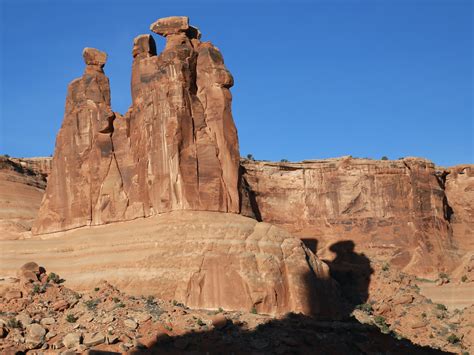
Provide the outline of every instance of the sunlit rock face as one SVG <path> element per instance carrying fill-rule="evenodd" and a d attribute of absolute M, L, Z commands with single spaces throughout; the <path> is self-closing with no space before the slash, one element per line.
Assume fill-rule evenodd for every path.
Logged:
<path fill-rule="evenodd" d="M 407 158 L 395 161 L 379 161 L 347 158 L 343 158 L 295 163 L 281 163 L 242 161 L 244 186 L 242 213 L 285 228 L 305 241 L 323 257 L 329 259 L 338 258 L 331 249 L 332 245 L 345 240 L 353 241 L 357 252 L 362 252 L 373 257 L 384 259 L 405 271 L 436 276 L 440 271 L 453 269 L 472 241 L 467 236 L 472 230 L 473 212 L 468 200 L 474 189 L 472 170 L 469 166 L 440 170 L 427 160 L 419 158 Z"/>
<path fill-rule="evenodd" d="M 210 43 L 200 41 L 201 34 L 197 28 L 190 26 L 187 17 L 174 17 L 157 20 L 151 27 L 153 31 L 166 37 L 166 47 L 157 56 L 155 43 L 151 35 L 141 35 L 135 38 L 133 48 L 132 85 L 132 105 L 125 115 L 114 113 L 110 106 L 110 84 L 103 70 L 108 55 L 96 49 L 86 47 L 83 54 L 86 66 L 83 76 L 69 84 L 64 120 L 57 138 L 49 183 L 36 221 L 31 232 L 37 234 L 60 231 L 87 225 L 96 225 L 148 216 L 174 210 L 200 210 L 238 213 L 240 208 L 238 187 L 239 175 L 239 153 L 237 133 L 231 112 L 231 95 L 229 89 L 233 84 L 233 77 L 226 68 L 219 50 Z"/>

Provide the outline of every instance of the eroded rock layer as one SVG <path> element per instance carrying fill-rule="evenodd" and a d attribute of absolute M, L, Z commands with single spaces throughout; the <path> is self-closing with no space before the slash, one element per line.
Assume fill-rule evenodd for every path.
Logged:
<path fill-rule="evenodd" d="M 106 280 L 134 294 L 150 294 L 170 300 L 174 299 L 193 308 L 219 308 L 249 311 L 254 308 L 260 313 L 278 314 L 291 311 L 322 316 L 335 316 L 342 311 L 336 288 L 330 277 L 327 265 L 321 262 L 299 240 L 280 228 L 235 214 L 195 211 L 177 211 L 143 219 L 51 234 L 42 240 L 37 238 L 26 241 L 3 241 L 2 246 L 2 262 L 0 266 L 0 275 L 14 275 L 16 269 L 28 260 L 35 259 L 47 268 L 53 268 L 68 280 L 67 284 L 79 290 L 90 290 L 101 280 Z"/>
<path fill-rule="evenodd" d="M 8 158 L 0 155 L 0 240 L 11 239 L 18 239 L 22 237 L 24 233 L 29 231 L 33 222 L 36 217 L 46 186 L 46 174 L 42 173 L 42 168 L 47 167 L 49 158 L 23 159 Z"/>
<path fill-rule="evenodd" d="M 132 70 L 132 105 L 125 115 L 114 114 L 110 107 L 110 90 L 108 80 L 103 71 L 107 55 L 95 49 L 86 48 L 83 53 L 86 64 L 84 75 L 69 85 L 64 121 L 57 138 L 50 181 L 32 233 L 39 234 L 70 229 L 86 225 L 96 225 L 148 216 L 174 210 L 201 210 L 239 213 L 239 154 L 237 133 L 231 114 L 231 95 L 229 89 L 233 84 L 233 78 L 225 67 L 219 50 L 208 42 L 201 42 L 199 30 L 189 25 L 187 17 L 174 17 L 159 20 L 151 26 L 153 31 L 166 37 L 166 45 L 161 54 L 157 55 L 155 42 L 150 35 L 141 35 L 135 38 L 132 54 L 134 58 Z"/>
<path fill-rule="evenodd" d="M 378 161 L 349 158 L 345 158 L 295 163 L 282 163 L 260 162 L 245 160 L 242 164 L 246 199 L 241 211 L 248 215 L 254 215 L 261 220 L 281 226 L 303 239 L 322 256 L 331 259 L 338 258 L 337 243 L 346 240 L 352 241 L 357 251 L 371 254 L 385 258 L 406 271 L 427 274 L 453 269 L 461 252 L 459 246 L 464 243 L 472 243 L 472 228 L 473 212 L 468 201 L 470 192 L 474 187 L 474 182 L 470 177 L 470 168 L 466 167 L 454 170 L 446 176 L 446 172 L 439 173 L 431 162 L 416 158 L 407 158 L 396 161 Z"/>

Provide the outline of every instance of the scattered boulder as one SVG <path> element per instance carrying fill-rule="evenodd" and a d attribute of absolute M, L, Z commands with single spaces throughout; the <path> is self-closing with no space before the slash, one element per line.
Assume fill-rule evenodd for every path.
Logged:
<path fill-rule="evenodd" d="M 51 325 L 55 323 L 55 319 L 51 317 L 45 317 L 47 318 L 42 318 L 40 322 L 40 324 L 46 326 Z"/>
<path fill-rule="evenodd" d="M 77 347 L 79 345 L 80 345 L 82 339 L 82 335 L 79 333 L 70 333 L 66 335 L 62 340 L 63 345 L 67 348 L 70 349 Z"/>
<path fill-rule="evenodd" d="M 34 349 L 40 347 L 43 343 L 45 341 L 45 337 L 46 331 L 41 325 L 37 324 L 31 324 L 26 327 L 26 332 L 25 341 L 27 345 L 30 349 Z"/>
<path fill-rule="evenodd" d="M 126 327 L 133 330 L 137 328 L 138 327 L 138 323 L 132 319 L 125 319 L 127 320 L 123 320 L 125 321 L 123 322 Z"/>
<path fill-rule="evenodd" d="M 395 305 L 403 304 L 407 304 L 412 303 L 414 299 L 413 295 L 409 294 L 401 294 L 403 295 L 399 295 L 393 298 L 392 303 Z"/>
<path fill-rule="evenodd" d="M 220 329 L 226 326 L 228 321 L 226 317 L 222 314 L 217 314 L 212 317 L 211 320 L 213 327 L 217 329 Z"/>
<path fill-rule="evenodd" d="M 101 333 L 95 332 L 97 333 L 89 333 L 85 334 L 83 340 L 83 344 L 89 347 L 90 347 L 104 343 L 106 339 L 105 340 L 105 336 Z"/>
<path fill-rule="evenodd" d="M 107 334 L 106 336 L 106 340 L 107 344 L 113 344 L 117 343 L 117 342 L 119 339 L 120 338 L 116 335 L 112 334 Z"/>
<path fill-rule="evenodd" d="M 69 303 L 65 300 L 60 300 L 56 302 L 55 302 L 52 307 L 54 311 L 63 311 L 69 308 Z"/>
<path fill-rule="evenodd" d="M 17 321 L 19 321 L 22 325 L 24 328 L 32 323 L 32 318 L 28 315 L 23 313 L 21 314 L 20 314 L 15 317 Z"/>

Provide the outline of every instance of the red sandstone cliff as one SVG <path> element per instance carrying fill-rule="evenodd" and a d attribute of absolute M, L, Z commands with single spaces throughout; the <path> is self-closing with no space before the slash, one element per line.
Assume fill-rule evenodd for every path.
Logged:
<path fill-rule="evenodd" d="M 48 166 L 49 158 L 39 158 L 27 159 L 7 158 L 0 155 L 0 240 L 11 239 L 18 239 L 22 237 L 24 232 L 28 232 L 37 214 L 46 186 L 46 178 L 48 171 Z"/>
<path fill-rule="evenodd" d="M 313 248 L 317 247 L 319 254 L 330 259 L 336 256 L 330 252 L 331 246 L 339 241 L 350 240 L 354 242 L 357 251 L 380 257 L 409 272 L 428 274 L 451 269 L 459 262 L 458 257 L 472 246 L 473 197 L 474 181 L 471 167 L 467 166 L 449 169 L 445 172 L 439 172 L 431 162 L 417 158 L 407 158 L 396 161 L 379 161 L 345 158 L 288 163 L 259 162 L 247 160 L 242 161 L 245 201 L 242 208 L 244 214 L 257 216 L 261 220 L 281 226 L 303 239 Z"/>

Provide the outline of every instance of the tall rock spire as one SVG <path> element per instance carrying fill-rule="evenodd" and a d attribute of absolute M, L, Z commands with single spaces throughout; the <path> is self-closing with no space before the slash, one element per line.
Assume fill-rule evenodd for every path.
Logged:
<path fill-rule="evenodd" d="M 225 67 L 221 54 L 212 44 L 200 41 L 200 30 L 189 25 L 188 17 L 171 17 L 158 20 L 151 27 L 152 31 L 167 38 L 163 52 L 156 56 L 156 46 L 152 36 L 143 34 L 135 38 L 132 53 L 134 58 L 132 69 L 132 105 L 125 115 L 114 114 L 110 107 L 110 92 L 108 80 L 103 71 L 107 55 L 95 49 L 86 48 L 83 54 L 86 66 L 83 77 L 72 82 L 69 87 L 63 126 L 58 134 L 51 178 L 37 219 L 33 228 L 35 234 L 58 231 L 86 225 L 95 225 L 147 216 L 179 209 L 217 211 L 239 213 L 238 175 L 239 167 L 239 153 L 237 133 L 231 112 L 231 95 L 229 89 L 233 84 L 232 76 Z"/>

